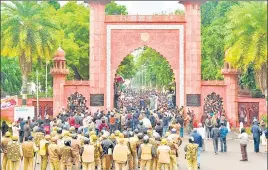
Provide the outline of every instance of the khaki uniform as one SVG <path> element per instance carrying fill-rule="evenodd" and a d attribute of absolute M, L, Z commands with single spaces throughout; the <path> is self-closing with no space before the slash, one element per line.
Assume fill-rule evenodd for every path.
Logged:
<path fill-rule="evenodd" d="M 35 134 L 34 132 L 33 139 L 34 137 L 34 142 L 37 148 L 38 147 L 39 149 L 40 145 L 40 142 L 43 138 L 44 140 L 44 134 L 41 132 L 36 132 Z"/>
<path fill-rule="evenodd" d="M 176 145 L 176 142 L 172 140 L 168 142 L 168 146 L 171 148 L 170 159 L 170 169 L 173 170 L 177 170 L 178 168 L 177 153 L 177 149 L 175 145 Z"/>
<path fill-rule="evenodd" d="M 158 160 L 158 170 L 162 170 L 163 167 L 164 169 L 165 170 L 170 170 L 170 156 L 171 150 L 169 146 L 165 145 L 160 145 L 162 146 L 159 146 L 157 150 Z"/>
<path fill-rule="evenodd" d="M 46 170 L 48 162 L 48 148 L 49 142 L 47 140 L 43 139 L 40 141 L 40 147 L 39 154 L 41 157 L 41 170 Z"/>
<path fill-rule="evenodd" d="M 114 149 L 113 154 L 113 158 L 115 165 L 115 170 L 128 170 L 127 164 L 128 154 L 129 154 L 128 147 L 126 145 L 122 144 L 117 144 Z"/>
<path fill-rule="evenodd" d="M 24 158 L 24 170 L 33 170 L 33 165 L 34 155 L 34 151 L 35 153 L 38 149 L 33 141 L 27 141 L 22 144 L 22 150 Z"/>
<path fill-rule="evenodd" d="M 61 157 L 60 162 L 60 166 L 62 170 L 72 170 L 72 160 L 73 156 L 72 149 L 70 146 L 64 146 L 60 149 Z"/>
<path fill-rule="evenodd" d="M 2 167 L 2 170 L 7 170 L 7 164 L 8 160 L 7 153 L 7 147 L 8 143 L 12 141 L 11 138 L 3 137 L 1 141 L 1 147 L 3 151 Z"/>
<path fill-rule="evenodd" d="M 152 146 L 153 148 L 152 144 L 151 144 L 147 143 L 149 144 L 141 144 L 140 149 L 141 153 L 141 157 L 140 168 L 143 170 L 149 170 L 151 169 L 152 153 Z"/>
<path fill-rule="evenodd" d="M 101 170 L 101 161 L 100 157 L 103 151 L 101 146 L 99 142 L 97 141 L 95 142 L 93 142 L 94 150 L 95 148 L 94 153 L 94 159 L 95 165 L 97 168 L 97 170 Z"/>
<path fill-rule="evenodd" d="M 38 150 L 40 146 L 40 142 L 43 138 L 44 140 L 44 133 L 40 132 L 35 132 L 33 135 L 35 145 L 37 146 L 35 147 L 38 147 Z M 40 162 L 40 158 L 38 154 L 36 158 L 38 160 L 35 160 L 39 163 Z"/>
<path fill-rule="evenodd" d="M 82 161 L 83 170 L 95 170 L 95 164 L 94 160 L 96 159 L 94 157 L 95 153 L 94 155 L 94 150 L 95 150 L 93 145 L 84 145 L 83 148 L 83 152 L 81 157 Z"/>
<path fill-rule="evenodd" d="M 129 170 L 134 169 L 138 167 L 137 159 L 137 155 L 138 141 L 139 141 L 138 138 L 134 137 L 132 137 L 129 139 L 129 143 L 132 156 L 132 160 L 130 161 L 129 162 L 129 169 L 131 169 Z"/>
<path fill-rule="evenodd" d="M 60 150 L 59 146 L 55 143 L 52 143 L 48 145 L 48 152 L 49 158 L 51 169 L 52 170 L 59 170 L 60 168 L 59 155 L 60 157 Z"/>
<path fill-rule="evenodd" d="M 186 145 L 184 149 L 186 153 L 186 158 L 188 166 L 188 170 L 197 170 L 197 156 L 198 148 L 198 144 L 190 143 Z"/>
<path fill-rule="evenodd" d="M 21 161 L 20 161 L 22 157 L 22 152 L 21 145 L 17 142 L 19 141 L 11 141 L 13 142 L 9 142 L 7 146 L 7 150 L 8 164 L 8 168 L 6 169 L 11 170 L 19 170 Z"/>
<path fill-rule="evenodd" d="M 160 144 L 160 141 L 156 141 L 154 138 L 150 138 L 149 143 L 151 143 L 153 147 L 153 150 L 155 150 L 155 152 Z M 158 158 L 156 154 L 152 159 L 151 165 L 151 169 L 157 169 L 158 162 Z"/>
<path fill-rule="evenodd" d="M 72 139 L 71 142 L 71 146 L 73 153 L 73 163 L 75 164 L 76 168 L 77 170 L 79 165 L 80 159 L 80 154 L 79 152 L 81 148 L 81 145 L 80 140 L 76 139 Z"/>

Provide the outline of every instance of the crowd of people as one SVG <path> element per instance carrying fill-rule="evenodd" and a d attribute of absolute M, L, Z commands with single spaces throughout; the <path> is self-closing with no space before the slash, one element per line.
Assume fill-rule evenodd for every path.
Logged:
<path fill-rule="evenodd" d="M 43 119 L 40 117 L 33 119 L 29 118 L 25 120 L 21 118 L 12 124 L 12 135 L 7 128 L 2 128 L 1 150 L 3 154 L 2 165 L 2 170 L 18 170 L 23 159 L 24 170 L 28 170 L 35 169 L 37 163 L 41 163 L 41 170 L 46 170 L 49 162 L 51 170 L 66 170 L 76 169 L 91 170 L 95 169 L 100 170 L 135 170 L 139 169 L 144 170 L 178 170 L 179 162 L 179 147 L 181 146 L 184 135 L 184 130 L 189 136 L 189 142 L 185 147 L 185 157 L 189 170 L 195 170 L 201 168 L 201 162 L 200 160 L 201 152 L 205 151 L 205 139 L 212 139 L 215 153 L 222 152 L 227 152 L 227 142 L 226 137 L 229 131 L 228 126 L 228 122 L 225 115 L 209 114 L 203 124 L 199 122 L 198 127 L 194 128 L 193 122 L 195 118 L 194 112 L 189 109 L 185 112 L 183 107 L 178 108 L 167 104 L 172 98 L 160 93 L 152 92 L 147 92 L 147 95 L 132 92 L 122 97 L 122 107 L 108 111 L 99 111 L 92 113 L 86 107 L 84 111 L 69 107 L 66 109 L 62 107 L 60 113 L 56 117 L 52 119 L 48 116 Z M 241 152 L 243 157 L 242 161 L 248 161 L 246 148 L 248 140 L 248 136 L 242 128 L 240 136 Z M 255 121 L 252 130 L 253 136 L 256 143 L 256 152 L 258 152 L 257 144 L 260 133 L 258 124 Z M 220 140 L 220 149 L 217 147 Z"/>

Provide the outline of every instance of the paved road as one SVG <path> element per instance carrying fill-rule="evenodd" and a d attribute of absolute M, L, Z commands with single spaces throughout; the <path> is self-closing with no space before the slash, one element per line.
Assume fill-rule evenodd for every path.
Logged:
<path fill-rule="evenodd" d="M 227 147 L 228 152 L 226 153 L 220 153 L 217 155 L 214 154 L 213 149 L 212 141 L 211 140 L 207 140 L 205 141 L 206 147 L 206 151 L 201 154 L 201 169 L 204 170 L 267 170 L 267 153 L 264 152 L 265 147 L 263 146 L 260 147 L 260 153 L 254 153 L 253 150 L 253 143 L 251 142 L 249 143 L 248 148 L 248 157 L 249 161 L 247 162 L 240 162 L 241 157 L 239 141 L 237 140 L 229 139 L 230 140 L 227 140 L 228 149 Z M 186 162 L 184 158 L 184 153 L 183 149 L 186 144 L 187 144 L 188 140 L 189 139 L 184 139 L 184 141 L 181 147 L 180 148 L 179 169 L 180 170 L 187 170 L 187 166 Z M 38 164 L 36 168 L 36 170 L 40 170 L 40 166 Z M 21 165 L 21 170 L 23 170 L 23 165 Z M 50 168 L 47 168 L 47 170 L 50 170 Z"/>

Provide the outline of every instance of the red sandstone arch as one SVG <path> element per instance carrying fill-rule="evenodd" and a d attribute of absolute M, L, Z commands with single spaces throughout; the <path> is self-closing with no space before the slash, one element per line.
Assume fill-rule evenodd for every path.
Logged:
<path fill-rule="evenodd" d="M 174 74 L 175 79 L 176 83 L 176 90 L 180 90 L 179 83 L 180 78 L 179 72 L 180 68 L 179 65 L 180 43 L 179 45 L 180 39 L 180 30 L 176 29 L 153 29 L 155 30 L 149 29 L 112 29 L 111 32 L 111 72 L 110 76 L 111 76 L 110 82 L 111 86 L 111 93 L 114 88 L 113 83 L 116 72 L 120 64 L 126 56 L 136 49 L 140 47 L 147 46 L 153 49 L 159 53 L 167 60 Z M 110 99 L 112 107 L 113 103 L 114 94 L 110 93 L 111 94 Z M 177 106 L 179 104 L 179 95 L 176 95 Z"/>

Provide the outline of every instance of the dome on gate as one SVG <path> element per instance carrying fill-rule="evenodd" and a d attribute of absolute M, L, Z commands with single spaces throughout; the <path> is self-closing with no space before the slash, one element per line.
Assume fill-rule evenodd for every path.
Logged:
<path fill-rule="evenodd" d="M 64 50 L 60 47 L 59 47 L 56 52 L 54 56 L 53 60 L 67 60 L 65 58 L 65 54 Z"/>

